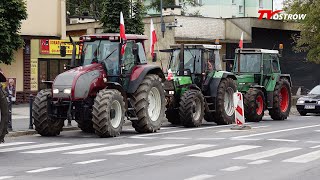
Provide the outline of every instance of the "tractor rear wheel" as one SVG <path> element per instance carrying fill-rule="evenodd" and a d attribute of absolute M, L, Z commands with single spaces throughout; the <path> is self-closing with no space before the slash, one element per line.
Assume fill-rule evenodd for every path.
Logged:
<path fill-rule="evenodd" d="M 291 105 L 291 91 L 290 84 L 286 78 L 281 78 L 276 84 L 273 95 L 273 108 L 269 109 L 269 113 L 272 119 L 275 120 L 282 120 L 287 119 L 288 115 L 289 116 Z"/>
<path fill-rule="evenodd" d="M 161 78 L 157 75 L 153 74 L 145 75 L 145 78 L 136 91 L 133 95 L 134 104 L 136 113 L 138 120 L 136 121 L 132 121 L 132 125 L 138 133 L 150 133 L 155 132 L 160 129 L 165 114 L 166 108 L 166 102 L 164 90 L 161 82 Z"/>
<path fill-rule="evenodd" d="M 96 134 L 101 137 L 114 137 L 119 136 L 121 131 L 122 131 L 122 127 L 124 123 L 125 107 L 125 105 L 122 94 L 117 90 L 111 89 L 104 89 L 100 91 L 99 92 L 94 101 L 93 110 L 92 114 L 93 116 L 92 120 L 94 129 Z"/>
<path fill-rule="evenodd" d="M 52 96 L 50 88 L 45 90 L 41 90 L 37 95 L 34 101 L 33 106 L 32 112 L 32 116 L 34 120 L 35 129 L 40 135 L 45 136 L 56 136 L 60 134 L 64 125 L 64 120 L 58 119 L 54 119 L 48 115 L 48 101 Z"/>
<path fill-rule="evenodd" d="M 264 115 L 265 105 L 264 97 L 264 93 L 259 89 L 255 88 L 250 88 L 246 94 L 244 96 L 244 109 L 246 121 L 253 122 L 257 122 L 261 121 Z"/>
<path fill-rule="evenodd" d="M 204 108 L 205 110 L 204 103 L 204 98 L 202 93 L 198 90 L 191 89 L 191 90 L 186 91 L 181 97 L 181 99 L 179 109 L 179 113 L 181 122 L 183 126 L 188 127 L 197 127 L 202 125 L 202 121 L 204 116 Z"/>
<path fill-rule="evenodd" d="M 216 100 L 217 100 L 216 104 L 217 104 L 214 120 L 218 125 L 222 125 L 231 124 L 235 121 L 234 109 L 233 94 L 236 92 L 237 88 L 236 84 L 234 80 L 230 78 L 225 78 L 227 79 L 222 79 L 218 87 L 218 91 Z"/>
<path fill-rule="evenodd" d="M 176 125 L 180 125 L 181 123 L 179 113 L 180 112 L 176 109 L 167 109 L 166 113 L 166 117 L 171 124 Z"/>
<path fill-rule="evenodd" d="M 9 114 L 8 103 L 4 92 L 1 87 L 0 92 L 0 114 L 1 112 L 0 121 L 0 143 L 4 142 L 4 138 L 7 133 L 7 129 Z"/>

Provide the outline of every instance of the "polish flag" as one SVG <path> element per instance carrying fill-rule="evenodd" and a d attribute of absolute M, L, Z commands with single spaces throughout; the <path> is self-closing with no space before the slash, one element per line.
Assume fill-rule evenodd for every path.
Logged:
<path fill-rule="evenodd" d="M 127 37 L 126 39 L 125 28 L 123 14 L 124 13 L 120 12 L 120 39 L 122 43 L 121 54 L 122 56 L 125 52 L 126 44 Z"/>
<path fill-rule="evenodd" d="M 242 31 L 241 37 L 239 43 L 239 48 L 242 49 L 243 47 L 243 33 Z"/>
<path fill-rule="evenodd" d="M 154 46 L 157 41 L 157 38 L 156 33 L 154 27 L 153 21 L 151 18 L 150 27 L 150 51 L 152 58 L 154 55 Z"/>

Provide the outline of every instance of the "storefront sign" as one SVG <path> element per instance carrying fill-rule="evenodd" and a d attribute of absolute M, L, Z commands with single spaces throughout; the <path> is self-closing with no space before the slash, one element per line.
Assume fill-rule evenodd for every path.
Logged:
<path fill-rule="evenodd" d="M 55 40 L 45 39 L 41 39 L 40 42 L 40 54 L 56 54 L 56 55 L 60 54 L 60 45 L 62 45 L 66 46 L 66 54 L 71 55 L 72 53 L 73 46 L 68 42 L 70 41 L 64 40 Z M 79 52 L 79 47 L 77 44 L 77 55 Z"/>
<path fill-rule="evenodd" d="M 30 87 L 31 91 L 38 91 L 38 60 L 36 59 L 31 59 L 31 76 Z"/>

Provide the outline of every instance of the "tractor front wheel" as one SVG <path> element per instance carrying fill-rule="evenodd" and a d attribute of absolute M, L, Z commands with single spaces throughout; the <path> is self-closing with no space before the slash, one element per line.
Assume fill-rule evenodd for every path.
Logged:
<path fill-rule="evenodd" d="M 0 90 L 0 122 L 0 143 L 4 141 L 4 138 L 7 133 L 7 129 L 9 114 L 8 105 L 6 97 L 4 92 L 1 88 Z"/>
<path fill-rule="evenodd" d="M 161 82 L 161 78 L 157 75 L 153 74 L 145 75 L 145 78 L 136 91 L 133 95 L 135 109 L 138 119 L 137 121 L 132 121 L 132 125 L 138 133 L 150 133 L 155 132 L 160 129 L 165 114 L 166 108 L 166 102 L 164 90 Z"/>
<path fill-rule="evenodd" d="M 227 79 L 222 79 L 218 87 L 217 100 L 216 104 L 217 104 L 214 120 L 218 125 L 222 125 L 231 124 L 235 121 L 234 108 L 233 95 L 236 91 L 237 87 L 235 82 L 234 80 L 230 78 L 225 78 Z"/>
<path fill-rule="evenodd" d="M 257 122 L 261 121 L 264 115 L 265 105 L 264 99 L 264 94 L 260 89 L 254 88 L 250 88 L 246 94 L 244 96 L 244 103 L 245 115 L 246 121 L 253 122 Z"/>
<path fill-rule="evenodd" d="M 287 119 L 288 115 L 289 116 L 291 105 L 291 91 L 290 84 L 287 79 L 283 78 L 281 78 L 276 84 L 273 95 L 273 106 L 270 110 L 269 108 L 269 113 L 272 119 L 277 120 L 282 120 Z"/>
<path fill-rule="evenodd" d="M 202 121 L 204 116 L 204 98 L 202 93 L 198 90 L 197 90 L 192 89 L 187 91 L 182 95 L 180 103 L 179 111 L 180 119 L 182 123 L 183 126 L 188 127 L 197 127 L 202 125 Z"/>
<path fill-rule="evenodd" d="M 41 90 L 37 95 L 34 101 L 33 105 L 32 114 L 34 121 L 35 129 L 40 135 L 45 136 L 56 136 L 60 134 L 64 125 L 64 121 L 60 119 L 54 119 L 48 115 L 48 105 L 48 101 L 52 96 L 50 88 L 45 90 Z"/>
<path fill-rule="evenodd" d="M 101 137 L 114 137 L 119 136 L 121 131 L 122 131 L 122 127 L 124 123 L 125 107 L 125 105 L 122 94 L 117 90 L 111 89 L 104 89 L 100 91 L 99 92 L 94 101 L 93 110 L 93 114 L 92 112 L 93 117 L 92 120 L 94 129 L 96 134 Z"/>

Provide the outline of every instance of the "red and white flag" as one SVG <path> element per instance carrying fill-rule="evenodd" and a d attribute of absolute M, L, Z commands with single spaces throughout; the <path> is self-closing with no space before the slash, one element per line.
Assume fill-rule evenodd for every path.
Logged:
<path fill-rule="evenodd" d="M 154 48 L 156 41 L 157 43 L 157 38 L 156 33 L 154 27 L 153 21 L 151 18 L 150 27 L 150 51 L 152 58 L 154 55 Z"/>
<path fill-rule="evenodd" d="M 125 52 L 126 44 L 127 37 L 126 39 L 125 28 L 123 14 L 124 13 L 120 12 L 120 39 L 122 43 L 121 54 L 122 56 Z"/>
<path fill-rule="evenodd" d="M 242 31 L 241 37 L 239 43 L 239 48 L 242 49 L 243 47 L 243 33 Z"/>

